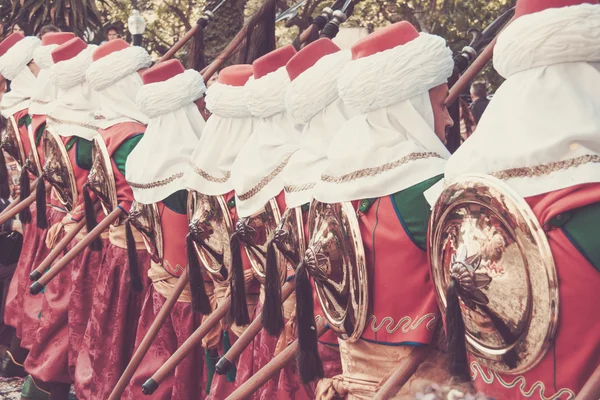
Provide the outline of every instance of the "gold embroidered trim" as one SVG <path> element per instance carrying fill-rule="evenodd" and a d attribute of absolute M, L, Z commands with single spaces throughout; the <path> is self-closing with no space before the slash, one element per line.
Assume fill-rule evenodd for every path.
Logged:
<path fill-rule="evenodd" d="M 172 175 L 172 176 L 162 180 L 149 183 L 145 184 L 136 183 L 128 181 L 127 181 L 130 186 L 137 189 L 151 189 L 159 187 L 164 186 L 174 181 L 183 177 L 184 173 L 182 172 Z"/>
<path fill-rule="evenodd" d="M 3 110 L 11 108 L 19 104 L 30 100 L 32 98 L 28 97 L 26 98 L 22 98 L 24 99 L 19 100 L 12 104 L 7 106 L 0 106 L 0 110 Z"/>
<path fill-rule="evenodd" d="M 254 196 L 261 190 L 279 174 L 284 169 L 292 155 L 290 154 L 280 165 L 267 176 L 262 179 L 253 188 L 246 192 L 238 196 L 239 199 L 243 201 L 247 200 Z"/>
<path fill-rule="evenodd" d="M 375 332 L 377 332 L 383 328 L 384 324 L 387 332 L 391 334 L 395 332 L 399 329 L 401 329 L 403 333 L 407 333 L 408 331 L 415 330 L 422 324 L 429 319 L 425 327 L 428 330 L 433 330 L 436 324 L 437 318 L 434 313 L 429 313 L 413 321 L 412 317 L 406 316 L 402 318 L 394 325 L 394 319 L 390 317 L 384 317 L 378 326 L 377 323 L 377 319 L 375 315 L 371 315 L 367 323 L 371 323 L 371 329 Z"/>
<path fill-rule="evenodd" d="M 343 183 L 366 177 L 378 175 L 379 174 L 396 168 L 409 162 L 429 158 L 442 158 L 440 155 L 434 152 L 421 152 L 417 153 L 411 153 L 395 161 L 384 164 L 378 167 L 368 168 L 359 170 L 337 177 L 323 174 L 321 177 L 322 181 L 330 183 Z"/>
<path fill-rule="evenodd" d="M 197 166 L 192 162 L 188 160 L 188 165 L 199 175 L 201 176 L 208 181 L 218 183 L 224 183 L 228 181 L 231 175 L 231 171 L 226 171 L 225 176 L 221 178 L 216 177 L 209 174 L 205 171 Z"/>
<path fill-rule="evenodd" d="M 586 155 L 562 161 L 529 167 L 525 167 L 508 169 L 492 173 L 491 175 L 499 179 L 506 180 L 514 178 L 533 177 L 548 175 L 553 172 L 581 166 L 590 163 L 600 163 L 600 156 L 596 155 Z"/>
<path fill-rule="evenodd" d="M 47 101 L 38 99 L 31 99 L 32 104 L 33 103 L 42 104 L 47 104 L 51 103 L 51 101 Z"/>
<path fill-rule="evenodd" d="M 293 185 L 285 186 L 284 188 L 285 192 L 291 193 L 304 191 L 312 189 L 317 184 L 313 182 L 314 183 L 308 183 L 300 185 Z"/>
<path fill-rule="evenodd" d="M 528 391 L 525 377 L 521 375 L 516 377 L 513 381 L 507 382 L 497 373 L 488 369 L 489 376 L 485 374 L 482 367 L 476 362 L 471 362 L 472 379 L 474 380 L 479 375 L 486 384 L 491 384 L 496 380 L 505 388 L 512 389 L 518 386 L 521 393 L 525 398 L 531 398 L 539 388 L 539 398 L 542 400 L 571 400 L 575 399 L 575 393 L 569 389 L 565 388 L 560 389 L 553 395 L 549 397 L 545 397 L 545 391 L 546 389 L 544 383 L 538 381 L 533 384 Z M 567 395 L 567 397 L 562 397 L 563 395 Z"/>
<path fill-rule="evenodd" d="M 60 124 L 70 125 L 77 126 L 88 129 L 96 131 L 98 131 L 98 127 L 94 125 L 88 124 L 81 122 L 65 120 L 60 119 L 52 117 L 48 115 L 47 115 L 46 119 L 55 123 Z"/>

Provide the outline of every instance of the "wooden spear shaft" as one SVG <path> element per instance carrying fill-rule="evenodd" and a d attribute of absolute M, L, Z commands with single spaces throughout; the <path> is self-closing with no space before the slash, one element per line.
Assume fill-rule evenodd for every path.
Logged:
<path fill-rule="evenodd" d="M 113 211 L 106 216 L 94 229 L 90 232 L 61 259 L 55 264 L 37 281 L 30 286 L 30 292 L 33 294 L 37 294 L 61 271 L 92 242 L 98 238 L 109 226 L 111 224 L 119 218 L 124 212 L 120 207 L 116 207 Z"/>
<path fill-rule="evenodd" d="M 297 339 L 296 339 L 261 369 L 245 382 L 226 399 L 229 400 L 238 400 L 247 399 L 263 385 L 290 362 L 297 354 L 299 345 Z M 327 325 L 321 322 L 317 328 L 317 336 L 320 337 L 330 328 Z"/>
<path fill-rule="evenodd" d="M 221 375 L 225 374 L 229 371 L 241 354 L 254 339 L 262 329 L 262 313 L 259 313 L 249 326 L 244 331 L 240 337 L 236 341 L 229 350 L 218 362 L 216 366 L 216 372 Z M 295 289 L 295 284 L 293 280 L 285 283 L 282 288 L 281 296 L 283 301 L 288 299 Z"/>
<path fill-rule="evenodd" d="M 600 365 L 599 365 L 578 394 L 575 400 L 595 400 L 600 399 Z"/>
<path fill-rule="evenodd" d="M 17 202 L 13 203 L 14 204 L 16 203 L 16 205 L 1 215 L 0 216 L 0 225 L 1 225 L 13 218 L 22 211 L 29 207 L 29 206 L 35 202 L 36 198 L 36 192 L 34 191 L 31 195 L 22 201 L 17 203 Z"/>
<path fill-rule="evenodd" d="M 4 217 L 4 215 L 19 204 L 22 202 L 20 201 L 15 200 L 0 213 L 0 217 Z M 34 192 L 36 188 L 37 184 L 39 178 L 38 178 L 31 183 L 30 188 L 30 192 Z M 24 200 L 22 201 L 24 201 L 28 199 L 28 198 Z"/>
<path fill-rule="evenodd" d="M 108 400 L 116 400 L 120 399 L 122 394 L 145 356 L 164 323 L 169 316 L 179 297 L 188 283 L 189 282 L 188 269 L 186 268 L 178 280 L 172 292 L 163 305 L 140 344 L 110 395 Z"/>

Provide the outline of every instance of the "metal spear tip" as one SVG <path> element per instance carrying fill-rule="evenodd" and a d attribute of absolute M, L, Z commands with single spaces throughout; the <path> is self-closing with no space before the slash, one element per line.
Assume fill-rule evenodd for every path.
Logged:
<path fill-rule="evenodd" d="M 41 283 L 36 281 L 30 287 L 30 293 L 34 295 L 36 295 L 40 293 L 44 288 L 44 287 Z"/>
<path fill-rule="evenodd" d="M 223 358 L 220 358 L 215 367 L 216 372 L 220 375 L 224 375 L 228 373 L 231 369 L 233 367 L 233 363 L 225 357 L 221 357 Z"/>
<path fill-rule="evenodd" d="M 150 395 L 154 393 L 157 389 L 159 385 L 158 384 L 158 383 L 151 378 L 150 377 L 142 386 L 142 391 L 144 395 Z"/>

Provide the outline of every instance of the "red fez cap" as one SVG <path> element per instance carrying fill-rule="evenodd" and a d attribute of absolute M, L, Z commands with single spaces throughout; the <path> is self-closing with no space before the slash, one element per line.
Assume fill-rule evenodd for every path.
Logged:
<path fill-rule="evenodd" d="M 341 49 L 328 38 L 322 38 L 308 45 L 302 49 L 290 59 L 286 65 L 286 69 L 290 78 L 292 81 L 303 72 L 311 67 L 320 59 L 325 56 L 339 51 Z"/>
<path fill-rule="evenodd" d="M 515 11 L 515 17 L 519 17 L 525 15 L 531 14 L 542 11 L 546 9 L 553 8 L 560 8 L 570 6 L 585 4 L 598 4 L 598 0 L 518 0 Z"/>
<path fill-rule="evenodd" d="M 24 38 L 24 37 L 21 33 L 15 32 L 10 35 L 3 40 L 0 44 L 0 57 L 4 55 L 8 50 L 18 42 Z"/>
<path fill-rule="evenodd" d="M 254 78 L 258 79 L 286 65 L 290 58 L 296 54 L 295 48 L 291 45 L 287 45 L 271 52 L 259 58 L 253 62 L 253 70 Z"/>
<path fill-rule="evenodd" d="M 179 60 L 173 59 L 165 62 L 159 63 L 145 71 L 142 75 L 142 79 L 144 84 L 148 84 L 166 81 L 171 78 L 186 71 L 184 67 Z"/>
<path fill-rule="evenodd" d="M 42 46 L 53 45 L 61 45 L 71 39 L 75 37 L 74 33 L 68 32 L 49 32 L 42 37 Z"/>
<path fill-rule="evenodd" d="M 401 21 L 376 31 L 356 42 L 351 48 L 352 56 L 354 60 L 370 56 L 376 53 L 384 51 L 407 43 L 417 38 L 420 35 L 413 25 L 406 21 Z"/>
<path fill-rule="evenodd" d="M 94 62 L 110 54 L 130 47 L 128 43 L 122 39 L 117 39 L 108 41 L 97 48 L 92 55 L 92 59 Z"/>
<path fill-rule="evenodd" d="M 237 65 L 233 65 L 225 68 L 221 70 L 218 76 L 218 82 L 222 84 L 233 86 L 244 86 L 248 80 L 253 74 L 253 70 L 252 65 L 246 64 L 241 64 Z"/>
<path fill-rule="evenodd" d="M 87 48 L 86 44 L 81 38 L 76 37 L 71 39 L 63 44 L 59 46 L 51 52 L 52 58 L 55 63 L 68 60 L 73 58 Z"/>

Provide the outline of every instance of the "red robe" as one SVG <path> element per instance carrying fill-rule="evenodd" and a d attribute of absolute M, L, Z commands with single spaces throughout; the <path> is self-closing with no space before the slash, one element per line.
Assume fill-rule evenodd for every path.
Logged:
<path fill-rule="evenodd" d="M 600 314 L 597 309 L 600 302 L 600 274 L 570 241 L 561 229 L 547 228 L 546 233 L 555 262 L 559 285 L 559 311 L 558 328 L 554 344 L 535 367 L 517 376 L 494 373 L 471 358 L 471 372 L 474 376 L 476 388 L 489 396 L 509 400 L 536 398 L 559 400 L 573 400 L 600 362 Z M 543 227 L 554 217 L 562 213 L 595 203 L 600 202 L 600 184 L 585 184 L 532 197 L 526 199 Z"/>

